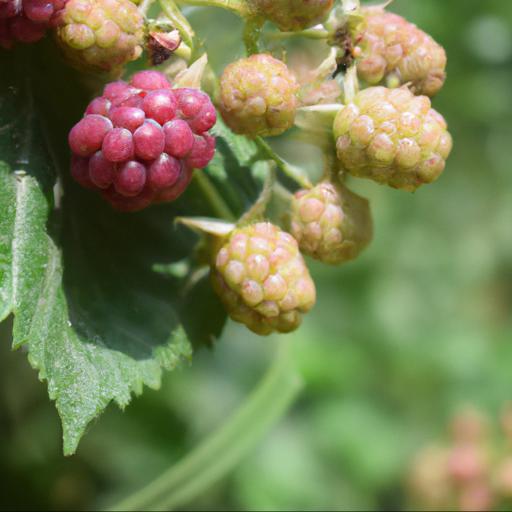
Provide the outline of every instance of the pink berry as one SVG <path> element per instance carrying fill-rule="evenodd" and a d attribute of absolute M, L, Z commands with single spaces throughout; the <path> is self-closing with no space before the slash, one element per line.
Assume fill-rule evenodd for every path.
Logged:
<path fill-rule="evenodd" d="M 113 207 L 122 212 L 135 212 L 143 209 L 149 206 L 155 199 L 155 195 L 153 191 L 148 188 L 144 188 L 140 194 L 134 197 L 127 197 L 118 193 L 114 186 L 108 189 L 103 191 L 103 196 Z"/>
<path fill-rule="evenodd" d="M 111 104 L 110 100 L 103 97 L 99 97 L 101 98 L 96 98 L 90 102 L 86 110 L 86 114 L 96 114 L 104 116 L 108 116 L 110 110 Z"/>
<path fill-rule="evenodd" d="M 176 200 L 180 196 L 184 193 L 188 186 L 192 178 L 193 173 L 193 169 L 185 167 L 183 167 L 182 171 L 178 180 L 172 187 L 163 190 L 157 197 L 157 202 L 168 202 Z"/>
<path fill-rule="evenodd" d="M 200 169 L 206 167 L 213 157 L 215 152 L 215 138 L 206 134 L 201 136 L 196 135 L 193 147 L 186 160 L 187 165 L 192 168 Z"/>
<path fill-rule="evenodd" d="M 166 123 L 163 127 L 165 138 L 165 151 L 169 154 L 177 158 L 184 158 L 191 150 L 194 143 L 194 134 L 186 121 L 178 119 L 176 119 Z"/>
<path fill-rule="evenodd" d="M 180 176 L 182 165 L 180 161 L 164 153 L 162 153 L 157 159 L 152 162 L 148 169 L 148 184 L 155 190 L 161 190 L 172 186 L 176 183 Z"/>
<path fill-rule="evenodd" d="M 91 181 L 89 177 L 89 159 L 73 155 L 71 162 L 71 175 L 79 184 L 85 188 L 94 188 L 94 185 Z"/>
<path fill-rule="evenodd" d="M 146 180 L 146 168 L 142 163 L 132 160 L 125 163 L 119 170 L 114 180 L 115 187 L 118 193 L 127 197 L 135 196 L 141 192 L 144 187 Z"/>
<path fill-rule="evenodd" d="M 165 141 L 164 132 L 157 123 L 146 121 L 143 125 L 138 128 L 133 135 L 136 156 L 144 160 L 151 160 L 155 159 L 164 151 Z"/>
<path fill-rule="evenodd" d="M 114 109 L 111 115 L 111 119 L 115 127 L 120 127 L 125 128 L 133 132 L 140 126 L 142 125 L 145 119 L 145 115 L 144 111 L 138 108 L 132 107 L 119 107 Z"/>
<path fill-rule="evenodd" d="M 208 101 L 203 107 L 199 114 L 193 118 L 188 121 L 189 126 L 195 133 L 200 134 L 206 132 L 214 126 L 216 122 L 216 112 L 214 106 Z"/>
<path fill-rule="evenodd" d="M 177 103 L 173 93 L 171 90 L 156 90 L 147 94 L 142 103 L 142 107 L 147 117 L 151 118 L 163 125 L 165 123 L 174 118 L 176 111 Z"/>
<path fill-rule="evenodd" d="M 26 17 L 35 22 L 40 22 L 38 23 L 46 22 L 50 19 L 53 14 L 54 10 L 53 5 L 51 1 L 43 0 L 23 0 L 23 9 Z"/>
<path fill-rule="evenodd" d="M 184 118 L 192 118 L 199 114 L 204 105 L 205 97 L 209 100 L 209 98 L 202 92 L 196 89 L 186 88 L 176 89 L 175 93 L 178 100 L 178 106 Z"/>
<path fill-rule="evenodd" d="M 124 81 L 118 80 L 120 81 L 113 82 L 105 86 L 103 93 L 103 97 L 107 98 L 109 100 L 116 106 L 129 99 L 135 92 L 133 88 Z"/>
<path fill-rule="evenodd" d="M 114 177 L 115 165 L 104 157 L 102 151 L 98 151 L 89 159 L 89 176 L 92 183 L 101 189 L 106 189 L 112 184 Z"/>
<path fill-rule="evenodd" d="M 168 89 L 171 84 L 163 73 L 157 71 L 149 70 L 145 70 L 134 74 L 130 82 L 132 86 L 140 89 L 151 90 L 164 89 Z"/>
<path fill-rule="evenodd" d="M 85 117 L 74 126 L 70 132 L 68 140 L 72 151 L 79 156 L 87 156 L 91 155 L 101 148 L 105 136 L 113 127 L 111 121 L 106 117 L 92 114 Z"/>
<path fill-rule="evenodd" d="M 124 128 L 114 128 L 108 133 L 107 133 L 103 141 L 102 149 L 104 157 L 111 162 L 122 162 L 132 157 L 134 152 L 134 142 L 133 137 L 130 131 Z"/>

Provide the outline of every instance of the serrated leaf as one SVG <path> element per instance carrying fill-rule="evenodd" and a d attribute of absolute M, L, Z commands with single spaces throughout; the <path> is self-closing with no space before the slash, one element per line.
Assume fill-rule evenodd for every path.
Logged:
<path fill-rule="evenodd" d="M 192 256 L 197 238 L 184 228 L 172 226 L 177 215 L 214 215 L 199 188 L 193 184 L 181 200 L 171 205 L 157 206 L 136 214 L 116 213 L 96 195 L 71 182 L 68 170 L 67 132 L 83 111 L 88 95 L 78 76 L 63 67 L 49 43 L 0 55 L 0 68 L 10 71 L 0 77 L 0 244 L 0 320 L 12 313 L 14 317 L 13 337 L 15 347 L 25 346 L 31 364 L 47 382 L 50 398 L 55 401 L 62 420 L 65 454 L 73 453 L 88 424 L 112 401 L 125 408 L 133 393 L 140 394 L 144 385 L 156 388 L 160 385 L 162 369 L 173 369 L 180 361 L 190 359 L 192 344 L 211 343 L 221 332 L 225 316 L 215 296 L 188 284 L 188 279 L 155 271 L 160 266 L 169 266 Z M 58 170 L 64 194 L 55 210 L 53 192 Z M 215 322 L 197 322 L 196 309 L 213 312 Z M 37 59 L 30 57 L 36 51 Z"/>

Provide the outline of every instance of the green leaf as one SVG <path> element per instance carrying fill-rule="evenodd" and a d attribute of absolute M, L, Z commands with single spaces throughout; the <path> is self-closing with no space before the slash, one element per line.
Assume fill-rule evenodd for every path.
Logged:
<path fill-rule="evenodd" d="M 50 43 L 40 45 L 0 55 L 0 68 L 9 71 L 0 77 L 0 246 L 0 320 L 14 314 L 13 340 L 15 349 L 24 345 L 31 364 L 47 382 L 50 398 L 55 401 L 62 421 L 65 454 L 73 453 L 88 424 L 112 401 L 125 408 L 133 394 L 141 394 L 144 385 L 159 388 L 162 370 L 172 368 L 191 357 L 192 345 L 210 343 L 220 334 L 226 317 L 213 293 L 204 293 L 207 282 L 205 277 L 191 285 L 188 277 L 157 271 L 188 259 L 187 268 L 194 271 L 191 259 L 198 238 L 185 228 L 174 226 L 173 218 L 185 215 L 213 216 L 213 211 L 194 182 L 182 199 L 170 205 L 155 206 L 137 214 L 116 213 L 94 193 L 82 189 L 69 178 L 67 133 L 82 113 L 93 89 L 102 85 L 94 82 L 82 83 L 82 77 L 66 68 Z M 258 196 L 257 181 L 250 182 L 242 197 Z M 211 310 L 213 321 L 197 322 L 198 310 L 203 318 Z M 214 177 L 219 187 L 228 178 Z M 236 182 L 228 186 L 236 195 Z"/>

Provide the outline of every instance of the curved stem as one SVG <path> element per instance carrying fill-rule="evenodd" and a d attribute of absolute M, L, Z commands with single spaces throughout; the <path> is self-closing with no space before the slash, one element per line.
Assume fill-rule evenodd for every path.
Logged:
<path fill-rule="evenodd" d="M 317 29 L 313 28 L 301 31 L 293 32 L 274 32 L 268 35 L 268 39 L 275 40 L 285 39 L 295 37 L 302 37 L 310 39 L 327 39 L 330 34 L 327 30 L 323 29 Z"/>
<path fill-rule="evenodd" d="M 182 4 L 194 6 L 211 7 L 218 7 L 226 9 L 231 11 L 243 17 L 248 16 L 249 14 L 249 8 L 247 4 L 244 0 L 177 0 L 177 2 Z"/>
<path fill-rule="evenodd" d="M 160 5 L 165 15 L 173 24 L 180 33 L 183 40 L 190 49 L 193 51 L 195 34 L 187 19 L 186 18 L 173 0 L 159 0 Z"/>
<path fill-rule="evenodd" d="M 236 466 L 239 461 L 251 450 L 268 430 L 286 411 L 293 402 L 302 387 L 302 383 L 291 360 L 289 342 L 285 341 L 281 345 L 272 365 L 256 388 L 243 404 L 226 422 L 220 429 L 215 432 L 183 459 L 147 486 L 108 510 L 141 511 L 172 510 L 190 503 L 195 497 L 199 496 Z"/>
<path fill-rule="evenodd" d="M 260 137 L 255 137 L 255 142 L 263 154 L 269 159 L 275 161 L 279 169 L 303 188 L 311 188 L 312 185 L 308 178 L 297 168 L 289 164 L 278 155 L 274 151 L 264 139 Z"/>
<path fill-rule="evenodd" d="M 201 189 L 209 204 L 211 205 L 217 216 L 225 220 L 231 221 L 235 221 L 236 219 L 234 215 L 222 197 L 217 190 L 212 184 L 209 178 L 204 170 L 194 170 L 194 178 Z"/>
<path fill-rule="evenodd" d="M 155 0 L 143 0 L 139 6 L 138 8 L 141 13 L 146 17 L 147 17 L 148 12 Z"/>

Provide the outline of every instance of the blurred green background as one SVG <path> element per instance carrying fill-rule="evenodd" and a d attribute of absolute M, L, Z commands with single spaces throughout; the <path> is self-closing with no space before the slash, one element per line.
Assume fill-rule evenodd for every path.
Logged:
<path fill-rule="evenodd" d="M 446 116 L 456 144 L 443 177 L 412 195 L 363 181 L 353 181 L 350 186 L 370 199 L 375 222 L 375 241 L 359 260 L 337 269 L 312 264 L 319 293 L 318 305 L 298 332 L 290 336 L 294 358 L 305 383 L 302 394 L 284 419 L 279 422 L 225 479 L 190 505 L 188 509 L 281 510 L 383 510 L 408 508 L 403 484 L 412 455 L 424 444 L 443 435 L 448 418 L 461 404 L 472 403 L 494 414 L 512 394 L 512 2 L 505 0 L 395 0 L 391 9 L 419 25 L 445 47 L 449 56 L 448 81 L 433 105 Z M 90 428 L 75 457 L 65 459 L 61 454 L 59 419 L 23 352 L 9 352 L 8 323 L 0 327 L 0 509 L 79 509 L 100 507 L 134 491 L 176 461 L 221 424 L 255 385 L 282 339 L 261 339 L 230 322 L 215 349 L 197 352 L 192 366 L 167 375 L 159 392 L 148 390 L 123 413 L 113 406 Z M 238 44 L 241 28 L 233 15 L 209 9 L 191 11 L 190 19 L 212 50 L 212 64 L 218 69 L 241 54 Z M 302 145 L 301 153 L 286 139 L 277 142 L 280 152 L 307 160 L 312 149 Z"/>

